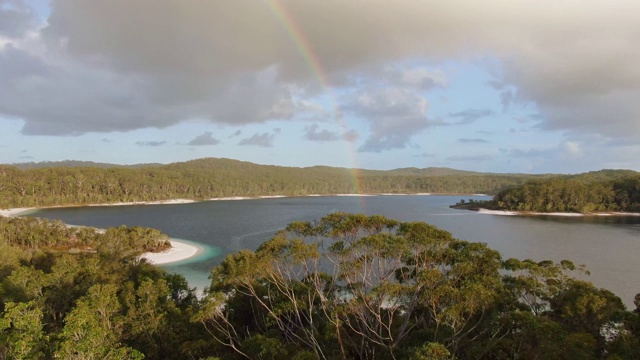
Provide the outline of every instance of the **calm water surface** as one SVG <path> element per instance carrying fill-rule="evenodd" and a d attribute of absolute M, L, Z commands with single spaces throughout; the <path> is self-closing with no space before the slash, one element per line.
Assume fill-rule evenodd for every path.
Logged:
<path fill-rule="evenodd" d="M 222 261 L 225 255 L 243 249 L 254 249 L 292 221 L 318 219 L 329 213 L 337 211 L 382 215 L 404 221 L 424 221 L 450 231 L 456 238 L 487 243 L 491 247 L 500 251 L 504 257 L 530 258 L 537 261 L 547 259 L 556 260 L 569 259 L 578 264 L 585 264 L 591 272 L 589 279 L 597 286 L 609 289 L 622 298 L 628 306 L 632 306 L 634 295 L 640 291 L 640 217 L 529 217 L 488 215 L 470 211 L 450 209 L 448 206 L 460 200 L 461 196 L 373 196 L 369 197 L 308 197 L 206 202 L 172 205 L 61 208 L 41 210 L 31 216 L 58 219 L 70 224 L 93 226 L 102 228 L 120 225 L 154 227 L 175 238 L 189 240 L 205 246 L 206 252 L 198 258 L 164 266 L 166 270 L 183 274 L 192 285 L 201 289 L 209 284 L 207 278 L 211 268 Z M 489 199 L 476 196 L 475 199 Z"/>

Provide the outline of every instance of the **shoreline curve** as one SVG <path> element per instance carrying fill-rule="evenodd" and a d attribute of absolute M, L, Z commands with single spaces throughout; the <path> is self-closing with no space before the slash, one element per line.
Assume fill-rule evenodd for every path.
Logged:
<path fill-rule="evenodd" d="M 551 212 L 547 213 L 543 212 L 523 212 L 519 211 L 499 210 L 492 210 L 483 208 L 477 209 L 477 212 L 483 214 L 505 216 L 545 216 L 568 217 L 577 217 L 600 216 L 640 216 L 640 213 L 622 212 L 609 212 L 587 213 L 579 213 L 557 212 Z"/>
<path fill-rule="evenodd" d="M 146 259 L 150 264 L 157 265 L 168 264 L 192 258 L 204 253 L 204 248 L 171 238 L 170 240 L 171 248 L 159 253 L 148 252 L 140 255 L 139 259 Z"/>
<path fill-rule="evenodd" d="M 154 265 L 160 265 L 173 263 L 192 258 L 204 253 L 204 248 L 171 238 L 170 237 L 171 248 L 159 253 L 146 252 L 139 256 L 140 259 L 145 259 L 150 263 Z M 40 209 L 38 208 L 33 207 L 29 208 L 20 208 L 4 209 L 0 210 L 0 216 L 7 217 L 17 217 L 30 211 Z M 121 203 L 117 204 L 93 205 L 91 206 L 106 206 L 110 205 L 114 206 L 131 205 L 140 205 L 140 203 L 125 204 Z M 168 204 L 185 203 L 181 201 L 168 201 L 161 204 Z M 77 225 L 65 224 L 69 227 L 77 227 Z"/>

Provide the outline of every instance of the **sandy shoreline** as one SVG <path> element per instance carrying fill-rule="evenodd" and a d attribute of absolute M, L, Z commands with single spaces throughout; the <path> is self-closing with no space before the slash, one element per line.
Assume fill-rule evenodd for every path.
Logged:
<path fill-rule="evenodd" d="M 640 213 L 614 212 L 592 213 L 576 213 L 554 212 L 544 213 L 546 212 L 520 212 L 514 211 L 496 210 L 492 210 L 480 208 L 477 212 L 484 214 L 506 216 L 547 216 L 570 217 L 599 216 L 640 216 Z"/>
<path fill-rule="evenodd" d="M 17 216 L 22 213 L 33 210 L 37 209 L 33 207 L 30 208 L 20 208 L 4 209 L 0 210 L 0 216 L 9 217 L 13 217 Z"/>
<path fill-rule="evenodd" d="M 166 264 L 181 261 L 199 255 L 204 251 L 203 248 L 181 241 L 171 238 L 170 237 L 171 248 L 165 251 L 158 253 L 145 253 L 140 256 L 140 258 L 144 258 L 150 263 L 156 265 Z M 137 205 L 181 204 L 195 202 L 192 200 L 177 199 L 167 201 L 144 203 L 139 202 L 93 205 L 86 205 L 89 206 L 114 206 Z M 31 208 L 17 208 L 0 210 L 0 216 L 9 217 L 15 217 L 21 214 L 38 208 Z M 70 227 L 80 227 L 76 225 L 66 225 Z M 103 231 L 103 229 L 97 229 Z"/>
<path fill-rule="evenodd" d="M 228 201 L 247 200 L 270 199 L 294 197 L 319 197 L 323 196 L 354 197 L 364 197 L 388 195 L 433 195 L 430 193 L 403 194 L 360 194 L 355 193 L 351 194 L 335 194 L 329 195 L 313 194 L 297 196 L 277 195 L 269 195 L 250 197 L 242 197 L 238 196 L 211 198 L 201 200 L 185 199 L 176 199 L 153 201 L 117 202 L 117 203 L 85 204 L 62 205 L 58 205 L 35 207 L 14 208 L 6 209 L 0 209 L 0 216 L 10 217 L 18 215 L 28 211 L 42 209 L 70 207 L 95 207 L 118 206 L 149 205 L 185 204 L 208 201 Z"/>
<path fill-rule="evenodd" d="M 174 239 L 170 239 L 171 248 L 165 251 L 158 253 L 153 253 L 149 252 L 143 254 L 139 257 L 146 259 L 150 263 L 156 265 L 167 264 L 191 258 L 201 254 L 204 250 L 197 246 Z"/>

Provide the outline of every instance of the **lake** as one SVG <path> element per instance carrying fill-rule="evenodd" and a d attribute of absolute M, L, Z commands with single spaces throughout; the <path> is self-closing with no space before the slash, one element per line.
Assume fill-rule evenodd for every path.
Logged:
<path fill-rule="evenodd" d="M 428 196 L 420 195 L 384 196 L 361 196 L 305 197 L 210 201 L 186 204 L 82 207 L 43 209 L 30 215 L 40 217 L 61 220 L 69 224 L 92 226 L 102 228 L 124 225 L 157 228 L 174 238 L 188 240 L 205 246 L 205 252 L 196 258 L 162 266 L 169 271 L 183 274 L 192 285 L 201 289 L 209 284 L 207 278 L 211 268 L 222 261 L 225 255 L 243 249 L 254 249 L 290 222 L 316 220 L 329 213 L 339 211 L 380 215 L 403 221 L 424 221 L 451 232 L 456 238 L 484 243 L 501 252 L 503 258 L 516 257 L 522 259 L 528 258 L 538 261 L 548 259 L 556 261 L 567 259 L 577 264 L 585 264 L 591 273 L 589 280 L 599 287 L 607 288 L 621 297 L 628 306 L 632 306 L 634 295 L 640 291 L 640 217 L 590 217 L 506 216 L 481 214 L 471 211 L 450 209 L 449 205 L 454 204 L 462 198 L 481 200 L 490 198 L 483 196 Z"/>

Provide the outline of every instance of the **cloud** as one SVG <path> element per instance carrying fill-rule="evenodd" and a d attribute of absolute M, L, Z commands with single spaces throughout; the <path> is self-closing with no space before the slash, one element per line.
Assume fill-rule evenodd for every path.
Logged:
<path fill-rule="evenodd" d="M 166 144 L 166 141 L 137 141 L 135 144 L 139 146 L 150 147 L 155 147 L 162 146 Z"/>
<path fill-rule="evenodd" d="M 342 135 L 343 139 L 348 142 L 352 143 L 356 141 L 359 137 L 359 135 L 357 131 L 353 130 L 346 130 Z"/>
<path fill-rule="evenodd" d="M 372 93 L 371 81 L 381 78 L 406 97 L 398 106 L 409 105 L 414 109 L 404 111 L 398 127 L 391 127 L 384 113 L 397 108 L 388 102 L 370 119 L 371 135 L 362 147 L 362 151 L 379 151 L 406 147 L 410 139 L 409 128 L 419 131 L 426 128 L 417 121 L 423 91 L 447 85 L 447 77 L 425 64 L 447 64 L 474 61 L 489 63 L 505 110 L 526 103 L 542 115 L 539 127 L 546 130 L 562 130 L 571 135 L 599 133 L 611 138 L 640 138 L 640 71 L 640 52 L 636 1 L 586 2 L 580 0 L 499 2 L 488 0 L 464 0 L 443 3 L 435 0 L 378 0 L 369 2 L 334 0 L 279 0 L 279 4 L 296 23 L 299 34 L 308 41 L 310 54 L 302 54 L 268 4 L 252 0 L 218 1 L 185 0 L 174 2 L 110 0 L 98 3 L 79 0 L 52 1 L 48 25 L 41 29 L 33 21 L 33 12 L 20 0 L 0 0 L 0 69 L 17 69 L 0 73 L 0 114 L 25 120 L 23 133 L 61 135 L 132 130 L 150 127 L 162 128 L 190 119 L 203 119 L 216 123 L 239 125 L 277 120 L 295 120 L 308 110 L 302 103 L 321 95 L 326 83 L 343 92 Z M 355 114 L 374 111 L 345 103 Z M 34 48 L 25 46 L 27 33 L 33 33 Z M 462 124 L 479 118 L 458 113 Z M 312 55 L 319 67 L 311 68 L 305 59 Z M 323 82 L 318 82 L 318 68 Z"/>
<path fill-rule="evenodd" d="M 242 131 L 241 130 L 237 130 L 237 131 L 233 133 L 233 134 L 228 137 L 230 138 L 237 137 L 241 135 L 242 133 Z"/>
<path fill-rule="evenodd" d="M 33 10 L 22 0 L 0 0 L 0 35 L 3 35 L 11 37 L 22 36 L 27 31 L 35 25 L 35 19 Z"/>
<path fill-rule="evenodd" d="M 460 162 L 472 162 L 489 161 L 494 159 L 495 157 L 492 155 L 487 154 L 483 154 L 481 155 L 462 155 L 450 156 L 444 159 L 447 161 Z"/>
<path fill-rule="evenodd" d="M 271 134 L 267 133 L 258 134 L 260 133 L 256 133 L 248 138 L 242 139 L 239 143 L 239 145 L 244 146 L 250 146 L 269 147 L 273 147 L 273 141 L 275 137 L 275 133 Z"/>
<path fill-rule="evenodd" d="M 369 73 L 365 75 L 371 78 L 376 82 L 379 82 L 381 77 L 383 78 L 387 86 L 397 86 L 408 87 L 420 90 L 430 90 L 437 87 L 445 88 L 448 83 L 448 79 L 446 75 L 443 71 L 422 66 L 416 66 L 407 68 L 399 66 L 389 66 L 382 72 L 382 76 L 378 71 L 374 74 Z"/>
<path fill-rule="evenodd" d="M 510 149 L 507 156 L 514 158 L 535 158 L 542 159 L 561 158 L 568 159 L 583 158 L 584 154 L 582 146 L 579 141 L 563 141 L 557 147 L 535 148 L 531 148 L 527 150 L 517 149 Z"/>
<path fill-rule="evenodd" d="M 631 145 L 619 147 L 615 146 L 606 146 L 609 140 L 602 136 L 583 136 L 560 142 L 556 145 L 527 148 L 512 148 L 503 153 L 508 157 L 517 160 L 518 164 L 526 165 L 537 171 L 564 173 L 573 173 L 597 170 L 603 168 L 628 168 L 630 163 L 637 162 L 637 154 L 640 149 L 640 145 Z"/>
<path fill-rule="evenodd" d="M 509 110 L 514 99 L 514 94 L 515 93 L 510 90 L 505 90 L 507 91 L 503 91 L 500 95 L 502 106 L 503 112 L 505 112 Z"/>
<path fill-rule="evenodd" d="M 427 152 L 419 154 L 418 155 L 414 155 L 414 157 L 427 158 L 432 158 L 438 156 L 434 153 L 425 153 Z"/>
<path fill-rule="evenodd" d="M 187 145 L 196 146 L 216 145 L 221 141 L 213 137 L 211 132 L 205 132 L 202 134 L 197 136 L 193 139 L 187 143 Z"/>
<path fill-rule="evenodd" d="M 476 144 L 483 143 L 489 143 L 486 140 L 477 138 L 460 138 L 456 140 L 458 141 L 457 142 L 465 144 L 469 144 L 476 143 Z"/>
<path fill-rule="evenodd" d="M 305 132 L 303 138 L 307 140 L 321 142 L 329 142 L 333 141 L 344 140 L 350 142 L 354 142 L 358 137 L 358 133 L 354 130 L 345 130 L 342 134 L 336 131 L 331 131 L 324 129 L 319 130 L 319 124 L 314 124 L 305 127 Z"/>
<path fill-rule="evenodd" d="M 371 134 L 359 148 L 360 152 L 378 152 L 395 149 L 404 148 L 408 146 L 410 138 L 419 132 L 432 125 L 427 118 L 428 103 L 426 99 L 412 91 L 399 88 L 386 87 L 366 89 L 347 98 L 342 108 L 344 112 L 365 120 L 369 123 Z"/>
<path fill-rule="evenodd" d="M 305 132 L 303 136 L 304 139 L 312 141 L 326 142 L 327 141 L 336 141 L 342 138 L 338 132 L 329 131 L 325 129 L 319 130 L 319 126 L 317 124 L 313 124 L 305 127 Z"/>
<path fill-rule="evenodd" d="M 458 125 L 465 124 L 469 124 L 478 120 L 481 118 L 489 116 L 493 114 L 493 111 L 488 109 L 470 109 L 461 112 L 453 113 L 449 113 L 449 117 L 459 119 L 453 124 Z"/>

